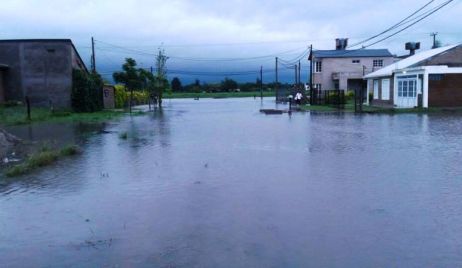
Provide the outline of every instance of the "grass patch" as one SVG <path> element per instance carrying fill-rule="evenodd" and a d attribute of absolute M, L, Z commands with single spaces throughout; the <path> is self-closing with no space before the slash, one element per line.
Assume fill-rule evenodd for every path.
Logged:
<path fill-rule="evenodd" d="M 27 157 L 23 163 L 13 166 L 7 169 L 5 173 L 6 177 L 14 177 L 22 175 L 29 173 L 38 168 L 49 166 L 63 157 L 75 155 L 79 153 L 79 148 L 75 145 L 70 145 L 58 150 L 52 150 L 46 147 L 44 147 L 38 152 Z"/>
<path fill-rule="evenodd" d="M 65 147 L 60 150 L 60 155 L 63 156 L 70 156 L 75 155 L 79 153 L 79 147 L 75 145 L 70 145 Z"/>
<path fill-rule="evenodd" d="M 299 108 L 304 111 L 315 111 L 328 112 L 339 111 L 343 111 L 338 109 L 337 108 L 325 105 L 302 105 L 304 106 L 300 106 Z"/>
<path fill-rule="evenodd" d="M 253 97 L 260 97 L 260 92 L 258 91 L 255 91 L 251 92 L 218 92 L 202 93 L 180 92 L 176 92 L 169 94 L 164 94 L 164 99 L 186 98 L 230 98 Z M 263 91 L 263 96 L 266 97 L 271 97 L 275 96 L 275 92 L 271 91 Z"/>
<path fill-rule="evenodd" d="M 462 113 L 462 107 L 450 107 L 442 108 L 444 107 L 416 108 L 390 108 L 384 107 L 363 105 L 363 113 L 376 114 L 406 114 L 410 113 L 415 114 L 432 114 L 445 113 L 443 114 L 452 113 Z M 310 111 L 331 112 L 335 111 L 348 112 L 354 112 L 354 100 L 350 100 L 344 105 L 343 109 L 339 109 L 334 106 L 324 105 L 303 105 L 298 108 L 304 111 Z"/>
<path fill-rule="evenodd" d="M 68 111 L 56 111 L 52 112 L 45 108 L 31 108 L 31 120 L 27 120 L 27 115 L 26 108 L 22 106 L 4 106 L 0 108 L 0 123 L 7 125 L 14 125 L 27 124 L 35 122 L 42 122 L 46 121 L 59 122 L 100 122 L 110 120 L 126 114 L 126 111 L 116 110 L 106 110 L 90 113 L 75 113 Z"/>

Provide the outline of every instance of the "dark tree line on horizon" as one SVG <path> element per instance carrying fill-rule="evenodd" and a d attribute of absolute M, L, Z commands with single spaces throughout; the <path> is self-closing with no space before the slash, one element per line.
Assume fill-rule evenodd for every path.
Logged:
<path fill-rule="evenodd" d="M 179 77 L 174 77 L 171 81 L 170 85 L 172 92 L 192 92 L 196 93 L 203 92 L 236 92 L 234 91 L 248 92 L 259 91 L 261 86 L 260 83 L 260 79 L 257 78 L 255 82 L 250 82 L 240 83 L 230 78 L 226 77 L 219 83 L 212 83 L 202 82 L 197 79 L 193 82 L 187 85 L 183 85 Z M 274 89 L 277 83 L 263 83 L 263 90 Z M 290 85 L 286 83 L 285 84 L 279 83 L 279 88 L 290 87 Z"/>

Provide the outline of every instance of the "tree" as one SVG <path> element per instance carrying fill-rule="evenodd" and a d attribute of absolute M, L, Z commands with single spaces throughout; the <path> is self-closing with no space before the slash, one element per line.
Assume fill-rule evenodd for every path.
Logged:
<path fill-rule="evenodd" d="M 180 79 L 178 77 L 174 77 L 171 82 L 171 88 L 173 92 L 177 92 L 181 91 L 183 87 L 182 86 Z"/>
<path fill-rule="evenodd" d="M 125 58 L 126 62 L 122 66 L 123 71 L 113 73 L 113 77 L 116 83 L 121 83 L 125 85 L 126 89 L 130 91 L 129 110 L 132 111 L 133 91 L 134 89 L 141 88 L 143 83 L 143 78 L 139 69 L 136 68 L 137 64 L 135 60 L 131 58 Z"/>
<path fill-rule="evenodd" d="M 196 79 L 195 80 L 193 87 L 193 92 L 198 93 L 200 93 L 201 88 L 200 85 L 200 80 Z"/>
<path fill-rule="evenodd" d="M 238 88 L 238 83 L 234 80 L 226 78 L 222 81 L 221 86 L 222 90 L 225 91 L 229 91 L 234 90 Z"/>
<path fill-rule="evenodd" d="M 166 54 L 164 50 L 159 48 L 158 53 L 156 57 L 156 71 L 157 69 L 155 80 L 155 86 L 158 98 L 158 103 L 160 107 L 162 104 L 162 94 L 164 89 L 169 87 L 168 86 L 167 74 L 166 63 L 168 59 L 168 57 L 164 55 Z"/>

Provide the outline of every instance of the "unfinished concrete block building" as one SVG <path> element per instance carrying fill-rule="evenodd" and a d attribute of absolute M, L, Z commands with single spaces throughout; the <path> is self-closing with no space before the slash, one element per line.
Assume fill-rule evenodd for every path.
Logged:
<path fill-rule="evenodd" d="M 72 74 L 73 69 L 87 70 L 85 65 L 78 53 L 75 47 L 70 39 L 24 39 L 22 40 L 0 40 L 0 103 L 11 101 L 24 101 L 26 96 L 29 98 L 32 106 L 40 107 L 71 108 Z"/>

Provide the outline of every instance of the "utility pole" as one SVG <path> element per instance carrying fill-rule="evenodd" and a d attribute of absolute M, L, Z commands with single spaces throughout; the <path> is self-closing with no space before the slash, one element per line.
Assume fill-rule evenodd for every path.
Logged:
<path fill-rule="evenodd" d="M 263 68 L 261 65 L 260 72 L 260 95 L 262 101 L 263 99 Z"/>
<path fill-rule="evenodd" d="M 299 59 L 298 66 L 298 84 L 299 86 L 298 85 L 299 89 L 301 85 L 301 63 Z"/>
<path fill-rule="evenodd" d="M 433 44 L 432 49 L 437 48 L 436 39 L 437 34 L 438 36 L 438 32 L 434 32 L 429 35 L 433 37 Z"/>
<path fill-rule="evenodd" d="M 92 48 L 91 65 L 92 72 L 96 72 L 96 68 L 95 55 L 95 46 L 94 39 L 95 38 L 91 37 Z"/>
<path fill-rule="evenodd" d="M 150 70 L 151 74 L 153 74 L 153 67 L 151 65 Z"/>
<path fill-rule="evenodd" d="M 309 58 L 310 62 L 310 103 L 312 106 L 313 102 L 313 69 L 313 47 L 314 46 L 310 45 L 310 54 Z"/>
<path fill-rule="evenodd" d="M 275 90 L 276 98 L 276 102 L 278 102 L 278 93 L 279 89 L 278 80 L 278 57 L 276 57 L 275 60 L 276 60 L 275 67 L 275 73 L 276 77 L 275 82 Z"/>
<path fill-rule="evenodd" d="M 294 66 L 295 74 L 295 78 L 294 87 L 297 88 L 298 78 L 298 66 L 296 63 Z"/>

